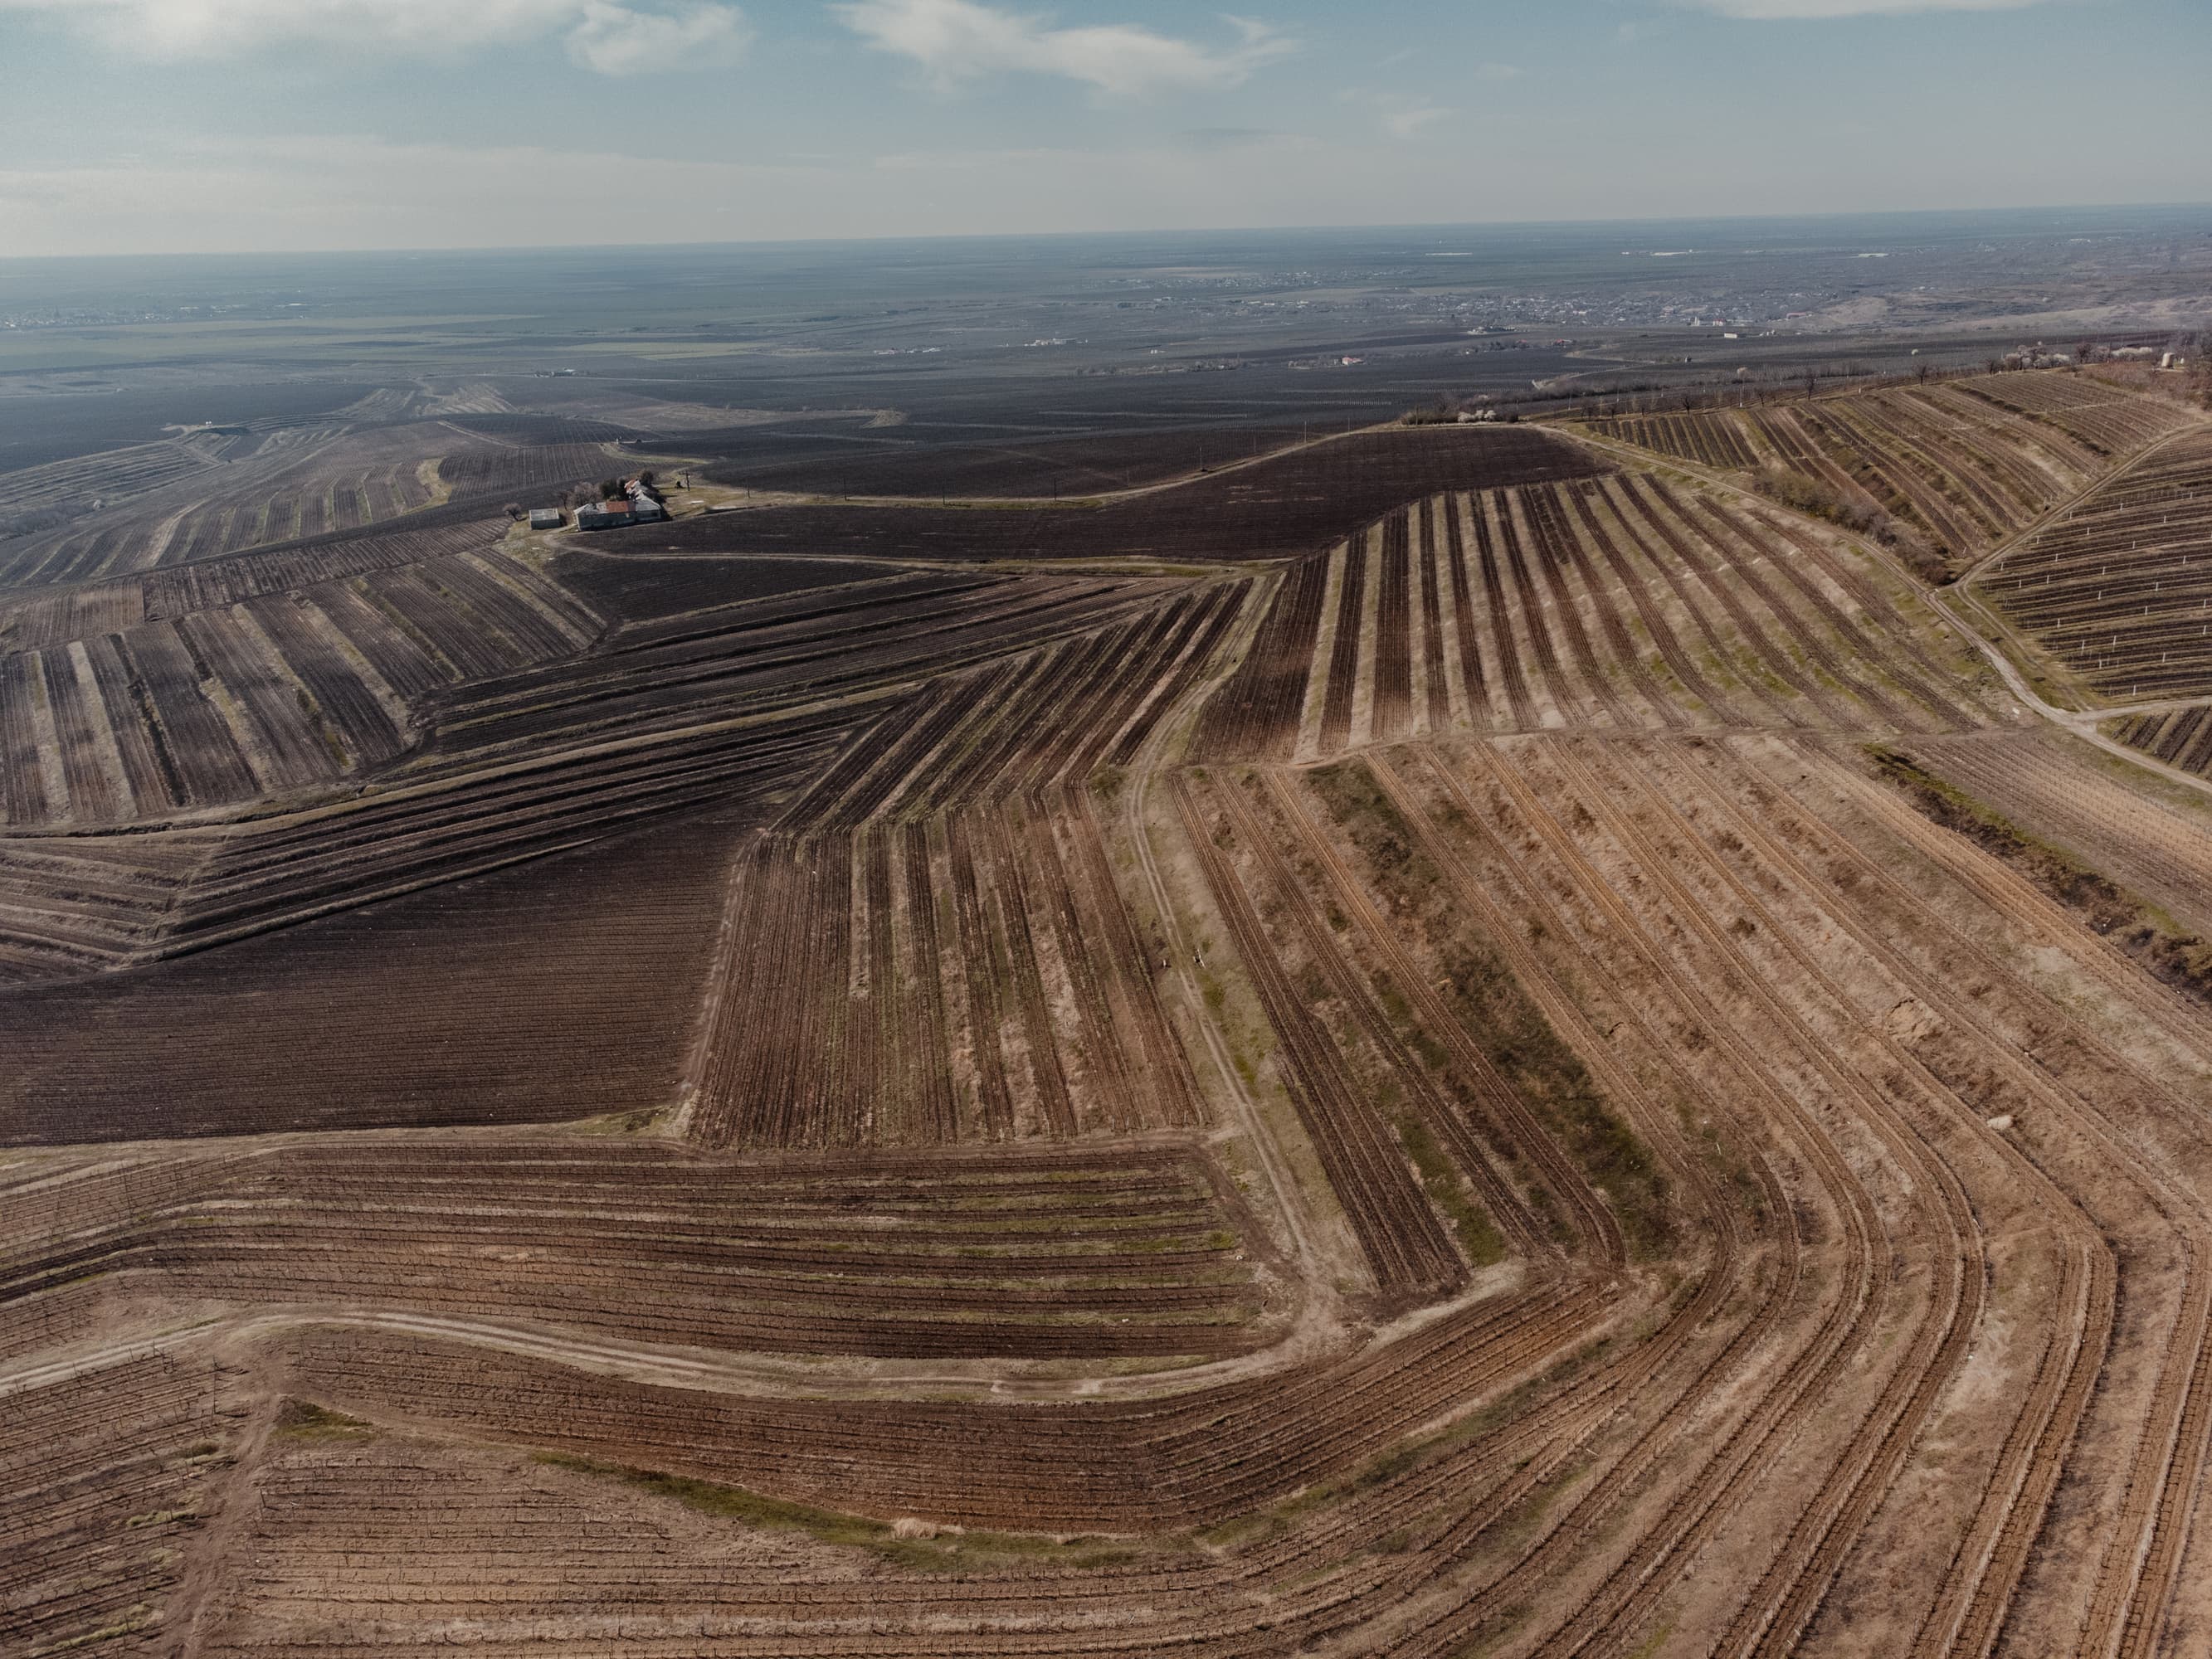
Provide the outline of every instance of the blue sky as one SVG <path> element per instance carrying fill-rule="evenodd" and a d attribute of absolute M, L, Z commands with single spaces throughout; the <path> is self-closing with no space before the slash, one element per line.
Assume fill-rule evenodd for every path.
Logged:
<path fill-rule="evenodd" d="M 0 0 L 0 252 L 15 254 L 495 246 L 1322 224 L 1391 224 L 2212 200 L 2212 8 L 2203 0 L 1235 0 L 1230 13 L 1147 0 L 1066 0 L 1056 5 L 947 0 Z"/>

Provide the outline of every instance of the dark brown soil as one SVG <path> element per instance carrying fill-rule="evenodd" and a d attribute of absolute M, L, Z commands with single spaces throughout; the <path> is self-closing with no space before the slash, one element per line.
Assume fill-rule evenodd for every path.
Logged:
<path fill-rule="evenodd" d="M 1535 428 L 1423 428 L 1364 432 L 1130 498 L 1100 504 L 973 508 L 837 504 L 766 508 L 608 534 L 612 544 L 674 545 L 683 550 L 982 560 L 1140 557 L 1167 560 L 1260 559 L 1295 556 L 1325 546 L 1408 502 L 1437 493 L 1553 481 L 1612 471 L 1610 464 Z"/>
<path fill-rule="evenodd" d="M 52 1144 L 349 1127 L 557 1121 L 665 1103 L 672 1095 L 718 922 L 729 831 L 684 824 L 501 874 L 453 884 L 247 939 L 223 950 L 0 998 L 0 1143 Z"/>

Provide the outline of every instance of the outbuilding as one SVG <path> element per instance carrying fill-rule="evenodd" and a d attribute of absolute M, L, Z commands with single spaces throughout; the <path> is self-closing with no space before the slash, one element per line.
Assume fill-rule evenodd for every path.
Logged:
<path fill-rule="evenodd" d="M 528 516 L 528 527 L 534 531 L 556 530 L 562 528 L 565 521 L 561 509 L 555 507 L 537 507 L 531 510 Z"/>
<path fill-rule="evenodd" d="M 580 531 L 592 531 L 630 526 L 639 521 L 629 500 L 617 499 L 580 507 L 575 513 L 576 527 Z"/>

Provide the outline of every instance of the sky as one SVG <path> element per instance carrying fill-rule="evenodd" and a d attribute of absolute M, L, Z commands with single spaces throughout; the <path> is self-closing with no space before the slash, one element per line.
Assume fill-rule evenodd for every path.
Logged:
<path fill-rule="evenodd" d="M 0 255 L 313 251 L 1343 225 L 1398 225 L 2212 201 L 2212 3 L 2194 0 L 1235 0 L 1231 13 L 1155 0 L 0 0 Z"/>

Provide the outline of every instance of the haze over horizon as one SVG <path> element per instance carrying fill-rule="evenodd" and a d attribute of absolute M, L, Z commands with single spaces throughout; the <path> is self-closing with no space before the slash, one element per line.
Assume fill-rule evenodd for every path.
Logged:
<path fill-rule="evenodd" d="M 1573 0 L 1534 14 L 1409 0 L 1346 14 L 1310 0 L 1221 16 L 1142 0 L 1082 0 L 1047 9 L 949 0 L 742 6 L 708 0 L 484 0 L 460 10 L 418 0 L 0 0 L 0 35 L 16 75 L 0 125 L 0 200 L 14 256 L 648 245 L 904 236 L 1525 222 L 2212 201 L 2212 118 L 2173 71 L 2212 51 L 2212 15 L 2179 0 Z"/>

